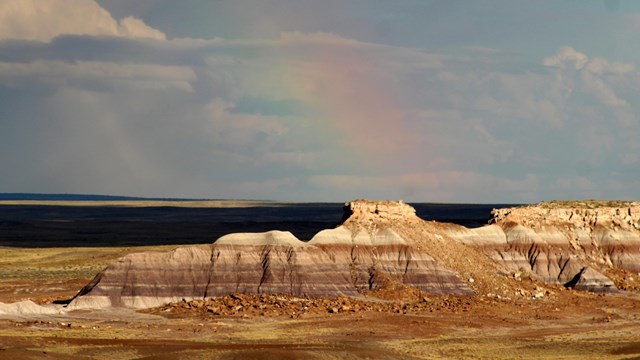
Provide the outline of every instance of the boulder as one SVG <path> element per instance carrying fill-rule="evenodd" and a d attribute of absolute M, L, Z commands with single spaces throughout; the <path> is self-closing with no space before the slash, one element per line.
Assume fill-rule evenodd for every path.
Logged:
<path fill-rule="evenodd" d="M 614 293 L 618 291 L 614 283 L 602 274 L 589 267 L 585 267 L 569 282 L 566 285 L 576 290 L 604 293 Z"/>

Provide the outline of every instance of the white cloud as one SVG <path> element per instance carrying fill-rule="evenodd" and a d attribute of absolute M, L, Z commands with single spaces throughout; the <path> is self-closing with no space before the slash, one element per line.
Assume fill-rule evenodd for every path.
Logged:
<path fill-rule="evenodd" d="M 579 52 L 574 49 L 570 47 L 565 46 L 560 49 L 554 56 L 548 57 L 543 60 L 544 66 L 553 66 L 564 67 L 568 66 L 579 70 L 584 67 L 588 60 L 587 56 L 583 53 Z"/>
<path fill-rule="evenodd" d="M 120 20 L 119 23 L 118 31 L 115 35 L 128 37 L 143 38 L 150 38 L 155 39 L 162 40 L 166 39 L 166 35 L 160 31 L 152 28 L 147 25 L 140 19 L 133 17 L 129 16 Z"/>
<path fill-rule="evenodd" d="M 628 105 L 627 101 L 618 97 L 612 87 L 604 82 L 604 80 L 589 72 L 584 72 L 582 75 L 582 79 L 587 90 L 588 90 L 599 100 L 604 104 L 608 106 L 615 107 L 627 107 Z"/>
<path fill-rule="evenodd" d="M 3 0 L 0 4 L 0 40 L 8 39 L 29 40 L 47 42 L 56 36 L 64 35 L 115 36 L 158 39 L 162 40 L 166 39 L 165 34 L 146 25 L 142 20 L 132 17 L 127 17 L 118 21 L 114 19 L 108 11 L 103 8 L 94 0 Z"/>
<path fill-rule="evenodd" d="M 584 69 L 592 73 L 601 75 L 604 74 L 623 74 L 633 72 L 636 68 L 631 64 L 623 63 L 600 58 L 590 58 L 585 54 L 576 50 L 571 47 L 566 46 L 559 49 L 556 54 L 543 60 L 543 64 L 546 66 L 555 67 L 573 67 L 579 70 Z"/>
<path fill-rule="evenodd" d="M 563 47 L 554 56 L 543 59 L 544 66 L 558 67 L 558 77 L 565 85 L 569 95 L 573 93 L 575 89 L 588 93 L 596 100 L 607 107 L 610 112 L 615 116 L 620 124 L 627 127 L 632 126 L 635 122 L 636 117 L 628 101 L 619 95 L 617 90 L 624 90 L 630 79 L 639 77 L 634 65 L 600 58 L 590 58 L 585 54 L 577 51 L 570 47 Z M 566 70 L 574 66 L 579 72 L 568 71 Z M 635 88 L 635 84 L 631 86 Z"/>
<path fill-rule="evenodd" d="M 636 69 L 632 64 L 628 64 L 619 62 L 611 62 L 607 60 L 599 58 L 594 58 L 589 61 L 586 67 L 587 70 L 593 73 L 600 74 L 618 74 L 618 75 L 632 72 Z"/>

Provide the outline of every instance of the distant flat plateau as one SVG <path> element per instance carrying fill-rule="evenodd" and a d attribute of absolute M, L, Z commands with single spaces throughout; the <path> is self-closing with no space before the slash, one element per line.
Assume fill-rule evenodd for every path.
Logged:
<path fill-rule="evenodd" d="M 262 232 L 272 230 L 290 231 L 301 240 L 308 240 L 321 230 L 335 227 L 341 220 L 343 213 L 343 203 L 302 203 L 250 200 L 139 199 L 23 199 L 0 199 L 0 246 L 30 247 L 127 246 L 138 246 L 211 243 L 221 236 L 238 232 Z M 413 204 L 419 217 L 424 219 L 455 223 L 470 227 L 477 227 L 486 224 L 493 208 L 508 207 L 500 204 Z"/>
<path fill-rule="evenodd" d="M 30 205 L 53 206 L 104 206 L 127 207 L 174 207 L 197 208 L 225 208 L 279 206 L 287 205 L 291 203 L 268 201 L 240 200 L 144 200 L 0 200 L 0 205 Z"/>

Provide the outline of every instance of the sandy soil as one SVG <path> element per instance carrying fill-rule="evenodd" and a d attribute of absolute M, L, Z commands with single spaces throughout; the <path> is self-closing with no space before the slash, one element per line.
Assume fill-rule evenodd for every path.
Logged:
<path fill-rule="evenodd" d="M 640 294 L 633 292 L 610 295 L 581 293 L 524 279 L 520 287 L 525 294 L 480 296 L 471 298 L 435 297 L 393 286 L 359 299 L 296 299 L 285 297 L 233 297 L 198 303 L 180 303 L 141 312 L 122 310 L 85 312 L 80 311 L 59 315 L 17 316 L 0 320 L 0 358 L 73 359 L 247 359 L 436 359 L 440 358 L 481 359 L 559 359 L 640 359 Z M 69 298 L 110 261 L 126 253 L 143 250 L 166 250 L 173 247 L 132 248 L 0 249 L 0 301 L 5 302 L 30 299 L 41 304 Z M 539 300 L 529 295 L 541 292 L 545 295 Z"/>

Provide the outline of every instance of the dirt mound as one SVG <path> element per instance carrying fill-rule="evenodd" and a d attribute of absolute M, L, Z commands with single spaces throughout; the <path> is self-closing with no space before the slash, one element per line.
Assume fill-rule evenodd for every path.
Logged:
<path fill-rule="evenodd" d="M 343 225 L 349 228 L 354 234 L 364 230 L 373 235 L 390 229 L 398 234 L 410 244 L 435 259 L 440 267 L 452 270 L 460 280 L 472 289 L 478 294 L 497 293 L 510 293 L 517 287 L 508 276 L 503 276 L 509 272 L 490 258 L 481 247 L 472 246 L 459 240 L 455 235 L 468 229 L 458 225 L 423 220 L 415 216 L 415 210 L 410 206 L 402 202 L 377 202 L 366 200 L 357 200 L 345 204 L 345 213 L 353 212 L 352 216 L 348 217 Z"/>
<path fill-rule="evenodd" d="M 16 315 L 33 315 L 54 314 L 58 314 L 62 311 L 59 307 L 58 309 L 52 307 L 39 305 L 31 301 L 20 301 L 22 302 L 10 303 L 11 304 L 0 303 L 0 317 L 4 317 Z"/>

